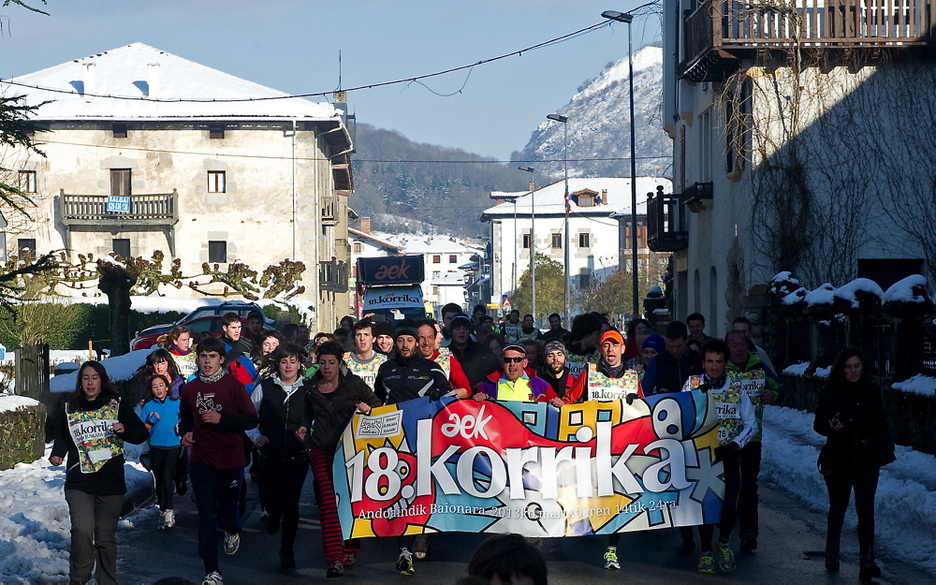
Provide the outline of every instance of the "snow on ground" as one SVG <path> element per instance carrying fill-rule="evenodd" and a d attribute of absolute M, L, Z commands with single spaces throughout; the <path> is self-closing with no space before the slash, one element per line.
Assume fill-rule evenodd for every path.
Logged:
<path fill-rule="evenodd" d="M 45 458 L 29 464 L 19 464 L 14 469 L 0 472 L 0 559 L 0 584 L 67 583 L 69 526 L 68 513 L 63 494 L 64 467 L 50 467 L 47 448 Z M 897 461 L 883 468 L 877 494 L 876 532 L 879 557 L 900 559 L 936 575 L 936 541 L 931 537 L 936 531 L 936 457 L 897 446 Z M 765 409 L 763 459 L 760 478 L 762 484 L 774 486 L 793 494 L 809 508 L 824 513 L 827 508 L 827 495 L 823 481 L 816 468 L 816 460 L 824 439 L 812 430 L 812 414 L 779 406 Z M 133 491 L 152 486 L 152 478 L 136 460 L 126 464 L 128 490 Z M 857 556 L 857 542 L 843 542 L 843 550 Z M 845 523 L 854 529 L 856 518 L 852 506 Z M 128 461 L 137 458 L 138 448 L 128 451 Z M 131 527 L 130 522 L 122 520 L 121 529 Z M 152 510 L 143 510 L 142 514 L 152 514 Z"/>
<path fill-rule="evenodd" d="M 876 536 L 875 548 L 880 552 L 879 556 L 890 557 L 916 565 L 931 573 L 936 573 L 936 541 L 931 537 L 936 531 L 936 457 L 917 452 L 908 447 L 897 446 L 895 462 L 882 468 L 877 492 L 875 520 Z M 765 410 L 764 425 L 763 459 L 760 477 L 762 483 L 783 489 L 791 493 L 811 509 L 820 512 L 828 510 L 827 490 L 816 466 L 819 450 L 826 440 L 812 430 L 813 415 L 803 411 L 779 407 L 769 407 Z M 845 521 L 849 528 L 857 526 L 853 499 Z M 857 556 L 857 542 L 843 542 L 841 547 Z"/>

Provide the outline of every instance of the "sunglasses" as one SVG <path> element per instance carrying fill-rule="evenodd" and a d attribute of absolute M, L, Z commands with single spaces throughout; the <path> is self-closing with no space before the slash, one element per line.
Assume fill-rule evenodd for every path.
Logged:
<path fill-rule="evenodd" d="M 520 363 L 527 358 L 523 357 L 504 357 L 503 360 L 506 363 Z"/>

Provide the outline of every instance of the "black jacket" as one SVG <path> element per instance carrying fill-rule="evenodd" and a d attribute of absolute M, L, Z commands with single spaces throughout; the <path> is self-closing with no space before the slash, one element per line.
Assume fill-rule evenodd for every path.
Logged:
<path fill-rule="evenodd" d="M 79 468 L 78 450 L 69 431 L 63 403 L 62 410 L 56 430 L 51 456 L 67 456 L 65 463 L 66 467 L 66 477 L 65 490 L 73 489 L 97 495 L 123 495 L 126 491 L 124 468 L 125 458 L 121 455 L 111 459 L 95 473 L 82 474 Z M 143 422 L 133 410 L 133 401 L 121 399 L 118 410 L 118 421 L 125 426 L 124 433 L 118 436 L 126 443 L 139 444 L 144 442 L 149 438 L 149 434 Z M 93 401 L 88 401 L 82 396 L 77 399 L 74 410 L 90 411 L 100 409 L 109 401 L 100 395 Z"/>
<path fill-rule="evenodd" d="M 464 372 L 472 386 L 472 390 L 476 390 L 487 378 L 490 374 L 500 369 L 501 365 L 500 361 L 491 349 L 485 344 L 469 340 L 464 350 L 457 349 L 453 344 L 449 345 L 449 349 L 462 366 Z"/>
<path fill-rule="evenodd" d="M 701 356 L 689 348 L 678 361 L 667 350 L 658 354 L 653 360 L 655 378 L 651 376 L 649 371 L 645 373 L 643 389 L 647 396 L 662 392 L 680 392 L 687 379 L 692 375 L 701 375 L 704 371 Z"/>
<path fill-rule="evenodd" d="M 375 383 L 375 392 L 378 398 L 386 404 L 393 404 L 426 396 L 434 401 L 451 392 L 451 386 L 444 372 L 436 362 L 418 356 L 405 360 L 400 356 L 396 356 L 393 360 L 389 360 L 380 366 Z"/>
<path fill-rule="evenodd" d="M 314 448 L 321 448 L 332 454 L 344 430 L 354 414 L 357 402 L 363 402 L 373 407 L 381 406 L 382 402 L 376 397 L 370 387 L 359 377 L 343 370 L 339 375 L 339 386 L 329 397 L 320 393 L 317 386 L 322 374 L 317 372 L 305 383 L 306 389 L 305 399 L 304 426 L 309 427 L 309 445 Z"/>
<path fill-rule="evenodd" d="M 259 389 L 254 392 L 262 391 L 262 396 L 258 411 L 259 420 L 258 431 L 270 441 L 263 449 L 267 456 L 276 458 L 300 456 L 308 450 L 308 436 L 306 442 L 300 441 L 295 435 L 295 431 L 304 425 L 305 411 L 305 403 L 308 386 L 302 384 L 287 398 L 286 391 L 277 379 L 271 377 L 262 379 Z"/>
<path fill-rule="evenodd" d="M 822 466 L 828 470 L 845 466 L 856 466 L 860 468 L 872 468 L 881 466 L 879 448 L 882 442 L 888 435 L 880 388 L 868 382 L 860 381 L 856 383 L 829 384 L 821 391 L 817 404 L 813 426 L 816 432 L 827 437 L 827 442 L 822 451 Z M 833 431 L 832 426 L 833 419 L 840 421 L 844 427 L 839 431 Z"/>

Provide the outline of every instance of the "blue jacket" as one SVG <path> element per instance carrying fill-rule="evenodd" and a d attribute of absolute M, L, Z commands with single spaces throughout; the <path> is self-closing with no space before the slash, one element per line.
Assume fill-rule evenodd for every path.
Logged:
<path fill-rule="evenodd" d="M 155 399 L 150 400 L 143 405 L 139 416 L 145 423 L 148 415 L 154 412 L 159 414 L 159 420 L 149 429 L 150 435 L 149 444 L 154 447 L 175 447 L 180 445 L 180 438 L 176 433 L 176 426 L 179 422 L 180 401 L 167 398 L 162 401 Z"/>

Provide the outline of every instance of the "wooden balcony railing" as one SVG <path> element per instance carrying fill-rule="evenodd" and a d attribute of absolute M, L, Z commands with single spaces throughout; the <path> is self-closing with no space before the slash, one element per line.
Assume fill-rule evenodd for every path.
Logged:
<path fill-rule="evenodd" d="M 671 252 L 685 249 L 688 244 L 688 234 L 686 224 L 686 213 L 680 195 L 670 194 L 663 194 L 663 186 L 658 186 L 656 194 L 649 194 L 647 203 L 648 223 L 648 247 L 655 252 Z"/>
<path fill-rule="evenodd" d="M 785 0 L 775 4 L 742 2 L 735 0 L 701 0 L 695 10 L 686 16 L 684 26 L 684 59 L 681 69 L 692 80 L 708 80 L 699 72 L 699 66 L 728 58 L 740 49 L 780 48 L 798 46 L 805 48 L 885 48 L 927 45 L 936 46 L 936 0 Z"/>
<path fill-rule="evenodd" d="M 114 225 L 164 227 L 173 225 L 178 222 L 177 194 L 176 190 L 168 194 L 142 194 L 129 196 L 129 206 L 119 211 L 109 210 L 108 202 L 110 197 L 106 195 L 88 195 L 68 194 L 61 190 L 59 204 L 62 223 L 69 227 L 96 226 L 106 229 Z"/>
<path fill-rule="evenodd" d="M 321 291 L 344 292 L 348 292 L 348 265 L 343 261 L 333 258 L 331 261 L 319 261 L 319 286 Z"/>

